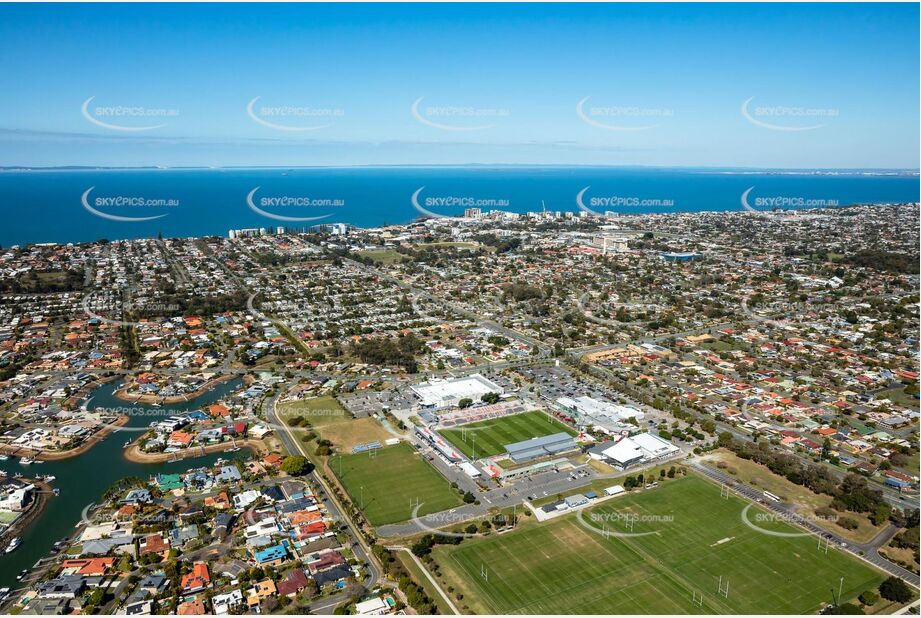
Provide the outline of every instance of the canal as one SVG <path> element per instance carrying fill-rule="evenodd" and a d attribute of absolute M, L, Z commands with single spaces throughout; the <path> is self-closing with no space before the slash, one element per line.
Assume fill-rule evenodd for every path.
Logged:
<path fill-rule="evenodd" d="M 125 402 L 115 397 L 113 393 L 121 386 L 121 381 L 114 381 L 96 388 L 87 400 L 86 407 L 91 410 L 101 407 L 125 409 L 131 418 L 128 424 L 95 445 L 86 453 L 73 458 L 23 466 L 15 456 L 0 462 L 0 468 L 11 476 L 21 474 L 29 478 L 39 475 L 52 475 L 57 478 L 50 485 L 60 490 L 60 496 L 51 496 L 42 514 L 19 534 L 23 544 L 11 554 L 0 554 L 0 586 L 17 587 L 16 575 L 23 569 L 29 569 L 40 559 L 48 556 L 55 541 L 72 535 L 85 507 L 100 500 L 103 493 L 117 480 L 131 476 L 146 478 L 161 472 L 182 472 L 189 468 L 212 464 L 220 457 L 220 453 L 174 462 L 158 464 L 141 464 L 128 461 L 123 455 L 125 442 L 140 437 L 139 429 L 176 412 L 199 409 L 227 395 L 240 386 L 241 380 L 237 378 L 220 384 L 196 399 L 176 404 L 167 404 L 157 407 Z M 226 460 L 232 455 L 242 454 L 222 454 Z"/>

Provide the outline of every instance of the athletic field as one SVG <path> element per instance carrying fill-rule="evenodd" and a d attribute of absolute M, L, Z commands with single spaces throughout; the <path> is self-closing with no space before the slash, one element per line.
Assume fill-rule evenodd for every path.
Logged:
<path fill-rule="evenodd" d="M 477 422 L 451 429 L 439 430 L 440 434 L 468 457 L 473 458 L 491 457 L 505 453 L 505 445 L 533 438 L 564 432 L 574 436 L 576 432 L 559 421 L 540 411 L 533 411 L 490 420 Z"/>
<path fill-rule="evenodd" d="M 369 523 L 375 526 L 409 520 L 416 504 L 420 505 L 418 516 L 453 508 L 463 503 L 460 496 L 440 473 L 426 461 L 407 443 L 376 449 L 373 456 L 369 453 L 338 455 L 331 458 L 329 464 L 332 471 L 341 481 L 355 505 L 363 511 Z"/>
<path fill-rule="evenodd" d="M 814 536 L 772 536 L 754 530 L 742 522 L 742 510 L 750 503 L 734 496 L 723 499 L 719 487 L 695 476 L 665 481 L 656 489 L 620 496 L 587 511 L 541 524 L 529 523 L 519 531 L 436 548 L 436 557 L 451 584 L 462 591 L 470 611 L 480 613 L 668 614 L 672 613 L 813 614 L 825 603 L 830 603 L 843 576 L 842 600 L 852 599 L 865 590 L 875 588 L 885 576 L 863 562 L 832 547 L 825 553 Z M 765 512 L 750 506 L 748 520 L 771 531 L 789 534 L 801 531 L 783 522 L 765 520 Z M 652 533 L 644 536 L 604 537 L 602 529 L 631 534 Z M 628 515 L 637 517 L 629 531 L 625 522 Z M 725 594 L 718 593 L 721 575 Z"/>

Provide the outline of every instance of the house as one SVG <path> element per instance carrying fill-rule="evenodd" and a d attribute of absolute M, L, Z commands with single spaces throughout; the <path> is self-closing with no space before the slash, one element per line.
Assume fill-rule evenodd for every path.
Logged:
<path fill-rule="evenodd" d="M 256 562 L 261 566 L 280 566 L 287 558 L 288 553 L 285 544 L 277 544 L 254 552 L 253 556 Z"/>
<path fill-rule="evenodd" d="M 162 554 L 169 550 L 170 546 L 161 533 L 153 533 L 141 538 L 139 542 L 139 546 L 140 554 L 151 553 Z"/>
<path fill-rule="evenodd" d="M 247 604 L 250 608 L 257 606 L 264 600 L 273 596 L 278 592 L 274 582 L 270 579 L 265 579 L 257 583 L 247 591 Z"/>
<path fill-rule="evenodd" d="M 61 563 L 62 573 L 69 575 L 94 576 L 99 576 L 103 575 L 115 564 L 115 557 L 96 557 L 98 558 L 83 559 L 65 560 Z"/>
<path fill-rule="evenodd" d="M 313 574 L 312 576 L 317 585 L 322 587 L 328 584 L 334 583 L 349 577 L 353 574 L 351 570 L 347 565 L 341 565 Z"/>
<path fill-rule="evenodd" d="M 375 597 L 370 599 L 358 602 L 355 606 L 355 610 L 357 615 L 373 616 L 389 614 L 390 607 L 386 601 L 380 597 Z"/>
<path fill-rule="evenodd" d="M 271 453 L 265 456 L 261 461 L 264 466 L 268 468 L 280 468 L 283 459 L 280 454 L 275 453 Z"/>
<path fill-rule="evenodd" d="M 216 595 L 211 599 L 213 605 L 214 613 L 218 615 L 224 615 L 228 614 L 235 608 L 243 604 L 244 600 L 242 592 L 237 589 L 230 591 L 231 592 Z"/>
<path fill-rule="evenodd" d="M 233 496 L 234 507 L 239 510 L 243 510 L 260 498 L 261 494 L 258 490 L 247 490 L 245 491 Z"/>
<path fill-rule="evenodd" d="M 287 576 L 277 584 L 278 593 L 283 596 L 294 597 L 306 588 L 308 581 L 305 572 L 300 568 L 295 568 L 288 572 Z"/>
<path fill-rule="evenodd" d="M 179 474 L 161 474 L 157 476 L 156 481 L 157 485 L 162 492 L 167 492 L 184 488 L 184 484 Z"/>
<path fill-rule="evenodd" d="M 227 513 L 219 513 L 214 517 L 212 529 L 212 534 L 215 538 L 222 539 L 227 538 L 234 520 L 234 515 Z"/>
<path fill-rule="evenodd" d="M 204 590 L 209 587 L 211 583 L 209 570 L 206 563 L 202 562 L 194 562 L 192 572 L 183 576 L 181 582 L 181 589 L 184 594 L 190 594 Z"/>
<path fill-rule="evenodd" d="M 308 568 L 313 575 L 319 572 L 336 566 L 345 564 L 345 560 L 337 551 L 329 550 L 310 555 L 304 558 Z"/>
<path fill-rule="evenodd" d="M 154 603 L 152 600 L 146 599 L 126 603 L 124 610 L 125 615 L 151 615 L 154 610 Z"/>
<path fill-rule="evenodd" d="M 232 483 L 242 480 L 242 476 L 236 466 L 232 465 L 226 465 L 221 467 L 220 472 L 215 477 L 215 482 Z"/>
<path fill-rule="evenodd" d="M 170 581 L 163 575 L 153 574 L 145 577 L 139 584 L 137 590 L 149 593 L 152 596 L 157 596 L 168 588 Z"/>
<path fill-rule="evenodd" d="M 177 606 L 176 615 L 200 616 L 207 613 L 204 601 L 200 599 L 196 598 L 195 599 L 182 602 Z"/>
<path fill-rule="evenodd" d="M 188 542 L 199 538 L 199 534 L 198 525 L 192 524 L 179 528 L 179 527 L 171 529 L 169 533 L 171 547 L 181 547 Z"/>
<path fill-rule="evenodd" d="M 148 489 L 131 489 L 119 502 L 120 504 L 131 505 L 141 505 L 151 503 L 153 500 L 151 493 Z"/>
<path fill-rule="evenodd" d="M 267 487 L 262 490 L 261 494 L 265 499 L 271 503 L 275 503 L 283 501 L 287 498 L 279 487 L 272 485 L 274 486 Z"/>
<path fill-rule="evenodd" d="M 38 596 L 43 598 L 54 599 L 73 599 L 82 593 L 86 586 L 84 577 L 77 575 L 59 575 L 58 577 L 41 583 L 38 588 Z"/>

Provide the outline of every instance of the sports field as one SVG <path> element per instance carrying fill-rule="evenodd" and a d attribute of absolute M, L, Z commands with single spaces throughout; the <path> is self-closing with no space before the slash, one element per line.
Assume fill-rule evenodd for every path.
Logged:
<path fill-rule="evenodd" d="M 462 427 L 440 430 L 440 434 L 468 457 L 475 458 L 491 457 L 505 453 L 505 445 L 536 437 L 540 437 L 561 432 L 576 436 L 576 432 L 561 422 L 540 411 L 532 411 L 491 420 L 467 424 Z"/>
<path fill-rule="evenodd" d="M 368 453 L 337 455 L 330 459 L 329 466 L 345 487 L 354 504 L 363 511 L 368 521 L 374 526 L 410 520 L 416 504 L 420 505 L 418 516 L 441 511 L 463 504 L 460 496 L 443 476 L 406 443 L 377 449 L 375 456 Z"/>
<path fill-rule="evenodd" d="M 748 502 L 736 497 L 722 498 L 719 487 L 695 476 L 665 481 L 656 489 L 625 495 L 583 512 L 581 520 L 574 514 L 542 524 L 532 524 L 509 534 L 465 541 L 457 546 L 440 546 L 434 553 L 450 584 L 462 590 L 470 611 L 480 613 L 529 613 L 640 614 L 661 613 L 811 614 L 830 601 L 843 576 L 842 600 L 852 599 L 865 590 L 875 588 L 884 578 L 883 574 L 836 548 L 820 551 L 815 536 L 778 537 L 755 531 L 740 518 Z M 751 506 L 747 517 L 761 527 L 775 532 L 796 533 L 800 530 L 779 521 L 762 521 L 765 512 Z M 619 533 L 648 534 L 643 536 L 603 536 L 602 527 Z M 625 522 L 626 512 L 640 517 L 628 532 Z M 728 596 L 717 594 L 721 575 L 725 587 L 728 581 Z"/>

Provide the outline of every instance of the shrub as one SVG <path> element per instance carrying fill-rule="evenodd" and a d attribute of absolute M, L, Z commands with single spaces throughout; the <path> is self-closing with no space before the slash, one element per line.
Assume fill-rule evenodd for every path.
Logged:
<path fill-rule="evenodd" d="M 849 517 L 841 517 L 836 523 L 841 527 L 849 530 L 853 530 L 859 527 L 859 522 L 853 518 Z"/>

